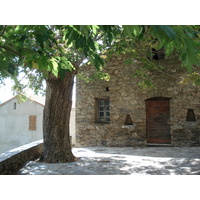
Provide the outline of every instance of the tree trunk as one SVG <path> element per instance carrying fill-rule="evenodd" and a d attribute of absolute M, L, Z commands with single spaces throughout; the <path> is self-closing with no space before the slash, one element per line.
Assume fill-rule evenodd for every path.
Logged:
<path fill-rule="evenodd" d="M 43 154 L 41 160 L 49 163 L 68 162 L 76 160 L 75 156 L 72 154 L 71 147 L 71 143 L 69 133 L 69 128 L 70 116 L 72 101 L 72 94 L 75 72 L 75 71 L 71 72 L 67 72 L 64 79 L 54 77 L 53 75 L 49 77 L 46 81 L 47 85 L 46 98 L 43 117 L 43 131 L 44 147 Z"/>

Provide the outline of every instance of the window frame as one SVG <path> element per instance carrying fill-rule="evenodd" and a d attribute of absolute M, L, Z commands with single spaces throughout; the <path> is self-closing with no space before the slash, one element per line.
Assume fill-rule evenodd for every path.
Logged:
<path fill-rule="evenodd" d="M 96 121 L 95 119 L 96 123 L 109 124 L 110 122 L 110 99 L 108 98 L 96 98 Z M 103 113 L 103 116 L 100 115 Z M 106 114 L 109 113 L 108 115 Z M 108 105 L 107 103 L 108 101 Z"/>

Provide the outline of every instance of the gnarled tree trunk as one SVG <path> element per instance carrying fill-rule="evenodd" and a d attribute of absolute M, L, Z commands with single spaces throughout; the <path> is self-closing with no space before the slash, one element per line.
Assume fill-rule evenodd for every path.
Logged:
<path fill-rule="evenodd" d="M 51 163 L 64 162 L 68 162 L 73 161 L 76 159 L 71 150 L 71 145 L 69 133 L 69 128 L 70 116 L 72 101 L 72 94 L 74 79 L 76 72 L 74 71 L 72 72 L 67 72 L 64 79 L 55 77 L 50 75 L 46 81 L 47 87 L 46 95 L 46 99 L 43 117 L 43 131 L 44 147 L 43 154 L 41 158 L 42 161 Z"/>

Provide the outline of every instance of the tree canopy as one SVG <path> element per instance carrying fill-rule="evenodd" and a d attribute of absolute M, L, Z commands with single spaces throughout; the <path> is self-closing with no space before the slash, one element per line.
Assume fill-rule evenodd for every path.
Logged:
<path fill-rule="evenodd" d="M 104 64 L 104 60 L 102 56 L 105 52 L 114 53 L 131 53 L 134 59 L 139 59 L 149 64 L 147 49 L 154 48 L 158 50 L 163 48 L 167 57 L 174 53 L 178 55 L 180 60 L 190 73 L 193 65 L 199 65 L 199 26 L 178 26 L 154 25 L 150 26 L 138 25 L 54 25 L 8 25 L 0 26 L 0 80 L 2 83 L 4 78 L 9 77 L 13 78 L 17 84 L 16 89 L 21 90 L 25 87 L 16 77 L 23 72 L 29 80 L 28 85 L 36 92 L 43 87 L 42 82 L 51 72 L 56 77 L 64 77 L 66 72 L 73 70 L 89 61 L 98 71 Z"/>

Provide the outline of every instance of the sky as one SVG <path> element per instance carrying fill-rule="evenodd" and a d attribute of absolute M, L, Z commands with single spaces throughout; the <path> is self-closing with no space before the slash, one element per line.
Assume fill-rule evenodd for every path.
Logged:
<path fill-rule="evenodd" d="M 0 104 L 10 99 L 14 96 L 16 95 L 13 95 L 12 88 L 13 84 L 11 79 L 6 79 L 5 84 L 6 85 L 0 85 Z M 41 95 L 36 95 L 35 96 L 33 91 L 29 89 L 28 91 L 27 89 L 27 96 L 40 103 L 44 104 L 45 102 L 45 97 Z M 72 100 L 73 98 L 73 103 L 72 107 L 75 107 L 75 98 L 76 100 L 75 94 L 76 90 L 76 86 L 74 86 L 73 91 L 73 95 Z"/>
<path fill-rule="evenodd" d="M 0 104 L 3 103 L 8 100 L 15 96 L 17 94 L 14 94 L 12 90 L 12 85 L 13 87 L 14 83 L 10 78 L 6 78 L 8 79 L 4 80 L 4 84 L 0 84 Z M 34 95 L 34 92 L 30 89 L 26 89 L 26 96 L 42 104 L 45 104 L 45 97 L 41 95 Z M 19 80 L 20 79 L 22 80 L 22 84 L 23 82 L 25 85 L 28 80 L 25 78 L 21 78 L 25 76 L 24 75 L 22 72 L 19 76 Z"/>
<path fill-rule="evenodd" d="M 0 85 L 0 103 L 2 103 L 8 100 L 13 97 L 13 94 L 11 89 L 12 87 L 12 81 L 9 79 L 8 78 L 5 82 L 5 85 Z"/>
<path fill-rule="evenodd" d="M 0 85 L 0 103 L 2 103 L 10 99 L 14 96 L 13 93 L 12 89 L 13 83 L 11 79 L 6 79 L 5 84 L 6 85 Z M 33 91 L 29 89 L 28 91 L 27 89 L 27 96 L 33 97 L 33 99 L 37 101 L 37 99 L 34 98 L 35 96 Z M 46 97 L 42 97 L 40 94 L 38 97 L 38 101 L 41 103 L 44 103 L 44 98 Z"/>

